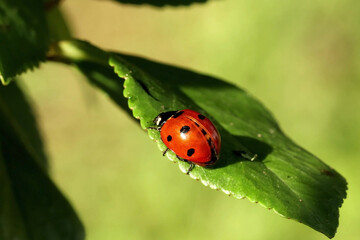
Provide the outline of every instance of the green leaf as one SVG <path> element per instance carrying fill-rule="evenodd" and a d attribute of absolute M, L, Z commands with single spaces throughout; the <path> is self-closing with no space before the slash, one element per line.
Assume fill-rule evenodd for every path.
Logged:
<path fill-rule="evenodd" d="M 128 99 L 128 105 L 136 119 L 139 119 L 142 129 L 152 126 L 152 121 L 160 112 L 184 109 L 188 108 L 193 109 L 209 117 L 217 127 L 222 137 L 222 147 L 219 161 L 213 168 L 205 168 L 197 166 L 190 172 L 190 176 L 195 179 L 199 179 L 203 184 L 222 191 L 237 198 L 246 198 L 276 212 L 285 217 L 297 220 L 324 234 L 330 238 L 334 236 L 338 226 L 339 210 L 346 195 L 347 183 L 343 177 L 316 157 L 294 143 L 282 132 L 274 118 L 264 106 L 248 93 L 238 87 L 215 78 L 179 68 L 136 57 L 114 54 L 110 61 L 121 80 L 113 78 L 110 74 L 105 79 L 106 87 L 99 87 L 110 95 L 113 93 L 118 94 L 121 88 L 119 84 L 124 80 L 124 94 Z M 104 63 L 109 58 L 109 54 L 85 42 L 77 41 L 67 41 L 59 44 L 58 56 L 61 61 L 78 64 L 82 62 L 87 63 L 91 62 L 95 73 L 100 68 L 105 67 Z M 160 138 L 159 132 L 152 130 L 148 130 L 149 137 L 156 141 L 161 151 L 166 149 Z M 250 156 L 257 154 L 257 159 L 251 162 L 240 155 L 241 150 L 247 152 Z M 185 173 L 189 165 L 183 162 L 179 162 L 180 169 Z M 173 161 L 177 161 L 176 155 L 168 150 L 167 157 Z"/>
<path fill-rule="evenodd" d="M 146 4 L 158 7 L 162 7 L 167 5 L 174 6 L 178 6 L 189 5 L 193 3 L 204 3 L 208 1 L 206 0 L 114 0 L 116 1 L 127 4 L 134 4 L 139 5 Z"/>
<path fill-rule="evenodd" d="M 0 205 L 0 239 L 39 240 L 46 240 L 50 239 L 59 240 L 80 240 L 84 239 L 84 230 L 82 225 L 71 206 L 49 178 L 42 168 L 40 168 L 32 154 L 24 144 L 28 144 L 22 140 L 12 126 L 12 120 L 4 110 L 3 105 L 11 102 L 14 98 L 7 99 L 10 95 L 4 96 L 2 88 L 1 98 L 6 100 L 2 102 L 0 110 Z M 28 114 L 26 111 L 23 116 L 26 120 Z M 10 86 L 15 86 L 15 82 L 6 87 L 7 90 Z M 21 117 L 20 113 L 17 117 Z"/>
<path fill-rule="evenodd" d="M 27 70 L 39 65 L 39 62 L 45 60 L 45 54 L 48 48 L 49 42 L 48 30 L 45 15 L 44 3 L 43 0 L 1 0 L 0 5 L 0 79 L 3 84 L 6 84 L 15 76 Z"/>
<path fill-rule="evenodd" d="M 27 151 L 32 157 L 44 170 L 47 169 L 48 165 L 40 133 L 39 132 L 36 120 L 28 101 L 27 101 L 26 97 L 19 87 L 14 83 L 12 83 L 5 87 L 0 85 L 0 111 L 6 118 L 6 122 L 1 122 L 2 125 L 7 124 L 7 128 L 11 129 L 12 132 L 16 135 L 18 140 L 22 142 L 22 144 L 26 149 Z"/>
<path fill-rule="evenodd" d="M 270 208 L 282 216 L 297 220 L 323 233 L 330 238 L 334 236 L 338 225 L 339 209 L 346 195 L 346 182 L 343 177 L 316 157 L 294 143 L 281 131 L 275 120 L 266 108 L 248 93 L 238 87 L 215 78 L 143 59 L 123 55 L 123 59 L 118 56 L 111 58 L 110 63 L 114 68 L 119 77 L 124 79 L 124 95 L 129 99 L 129 106 L 135 118 L 139 119 L 143 129 L 152 126 L 152 120 L 161 112 L 191 108 L 209 117 L 217 127 L 222 137 L 222 149 L 218 164 L 213 168 L 205 168 L 197 166 L 190 174 L 191 178 L 198 179 L 205 185 L 222 191 L 237 198 L 247 198 L 253 202 L 257 202 L 266 208 Z M 148 130 L 149 137 L 156 141 L 161 151 L 166 149 L 160 138 L 159 132 L 152 130 Z M 258 158 L 254 161 L 250 161 L 239 156 L 239 151 L 244 151 L 251 155 L 258 154 Z M 189 167 L 187 163 L 179 162 L 181 170 L 185 172 Z M 177 161 L 176 156 L 172 151 L 166 155 L 173 161 Z"/>

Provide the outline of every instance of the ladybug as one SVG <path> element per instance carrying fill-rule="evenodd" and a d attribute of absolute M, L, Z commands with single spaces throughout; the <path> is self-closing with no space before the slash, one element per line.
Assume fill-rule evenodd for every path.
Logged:
<path fill-rule="evenodd" d="M 187 172 L 187 175 L 194 168 L 195 164 L 202 166 L 207 166 L 215 164 L 219 158 L 221 140 L 219 132 L 211 121 L 203 115 L 193 110 L 185 109 L 185 110 L 162 112 L 152 122 L 157 126 L 149 128 L 159 130 L 163 143 L 168 147 L 163 153 L 164 156 L 170 148 L 176 155 L 179 160 L 190 163 L 190 166 Z"/>

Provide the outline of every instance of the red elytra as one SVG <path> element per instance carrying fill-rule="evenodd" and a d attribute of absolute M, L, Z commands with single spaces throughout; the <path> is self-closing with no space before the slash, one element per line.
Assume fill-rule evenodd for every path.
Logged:
<path fill-rule="evenodd" d="M 186 109 L 185 110 L 165 112 L 160 114 L 154 119 L 154 123 L 159 127 L 155 128 L 160 131 L 161 138 L 165 145 L 177 155 L 179 159 L 187 162 L 194 163 L 201 166 L 206 166 L 214 164 L 219 158 L 221 142 L 220 135 L 213 123 L 207 118 L 194 110 Z M 193 168 L 192 164 L 188 172 Z"/>

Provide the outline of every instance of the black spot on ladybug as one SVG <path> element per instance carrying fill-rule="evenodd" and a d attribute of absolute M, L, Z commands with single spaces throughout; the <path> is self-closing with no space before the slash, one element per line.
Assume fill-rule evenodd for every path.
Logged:
<path fill-rule="evenodd" d="M 198 117 L 199 119 L 204 120 L 205 118 L 205 116 L 201 114 L 199 114 Z"/>
<path fill-rule="evenodd" d="M 210 161 L 206 162 L 205 165 L 211 165 L 215 163 L 218 159 L 218 155 L 216 153 L 214 148 L 211 148 L 211 157 Z"/>
<path fill-rule="evenodd" d="M 193 155 L 195 153 L 195 149 L 191 148 L 187 150 L 187 156 L 189 156 L 189 157 Z"/>
<path fill-rule="evenodd" d="M 203 129 L 201 129 L 202 134 L 205 135 L 208 133 Z"/>
<path fill-rule="evenodd" d="M 167 136 L 167 141 L 170 142 L 172 140 L 172 136 L 170 135 Z"/>
<path fill-rule="evenodd" d="M 208 144 L 210 147 L 211 149 L 212 145 L 212 141 L 211 138 L 208 138 L 207 140 Z"/>
<path fill-rule="evenodd" d="M 184 113 L 184 111 L 179 111 L 173 115 L 173 118 L 177 118 L 178 117 Z"/>
<path fill-rule="evenodd" d="M 184 133 L 183 134 L 187 133 L 190 129 L 190 127 L 188 126 L 184 126 L 180 129 L 180 133 Z"/>
<path fill-rule="evenodd" d="M 196 126 L 199 127 L 199 124 L 197 122 L 193 121 Z"/>

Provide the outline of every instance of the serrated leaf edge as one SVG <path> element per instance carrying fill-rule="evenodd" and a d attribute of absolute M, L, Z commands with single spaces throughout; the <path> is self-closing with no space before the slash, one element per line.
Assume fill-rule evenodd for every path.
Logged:
<path fill-rule="evenodd" d="M 190 178 L 195 179 L 193 180 L 199 181 L 205 186 L 217 191 L 221 190 L 225 194 L 241 200 L 246 198 L 253 203 L 257 203 L 263 207 L 269 210 L 273 210 L 277 214 L 285 218 L 288 218 L 277 211 L 273 208 L 269 208 L 262 203 L 252 199 L 245 195 L 238 195 L 231 191 L 215 185 L 210 183 L 210 182 L 200 178 L 196 176 L 190 172 L 189 174 Z M 136 84 L 136 80 L 132 77 L 128 75 L 133 71 L 127 69 L 127 74 L 122 75 L 117 72 L 115 68 L 117 67 L 110 60 L 109 65 L 114 68 L 114 72 L 122 79 L 124 80 L 123 86 L 124 88 L 124 97 L 128 99 L 128 104 L 130 110 L 132 111 L 133 117 L 141 121 L 142 117 L 136 113 L 136 107 L 129 100 L 132 97 L 127 88 L 128 81 L 133 80 Z M 178 161 L 175 156 L 175 153 L 171 152 L 167 152 L 166 156 L 170 161 L 174 163 L 178 163 L 180 171 L 186 174 L 188 168 L 184 166 L 188 163 L 183 163 Z M 149 133 L 149 130 L 145 129 L 149 137 L 152 140 L 157 144 L 159 150 L 162 152 L 166 149 L 166 147 L 163 142 L 156 139 L 153 135 Z"/>
<path fill-rule="evenodd" d="M 188 175 L 193 179 L 201 182 L 205 186 L 217 191 L 221 191 L 227 195 L 241 200 L 247 198 L 250 202 L 258 204 L 266 209 L 271 210 L 278 215 L 284 218 L 297 221 L 295 222 L 304 223 L 297 219 L 291 218 L 284 215 L 278 212 L 275 208 L 266 206 L 261 202 L 257 201 L 246 195 L 240 195 L 228 190 L 210 183 L 210 182 L 195 176 L 191 171 Z M 136 84 L 138 82 L 130 75 L 132 71 L 126 68 L 127 72 L 124 76 L 120 75 L 116 70 L 116 66 L 112 63 L 111 58 L 109 58 L 109 65 L 114 68 L 114 71 L 118 76 L 124 80 L 123 86 L 124 88 L 124 97 L 128 99 L 129 108 L 132 112 L 133 116 L 141 122 L 142 118 L 136 112 L 136 107 L 129 101 L 132 96 L 127 89 L 127 83 L 132 79 Z M 188 163 L 178 161 L 176 157 L 175 158 L 175 153 L 169 151 L 165 154 L 169 160 L 174 163 L 178 163 L 180 171 L 187 175 L 187 171 L 188 167 L 185 167 Z M 163 152 L 166 148 L 165 144 L 152 136 L 147 128 L 146 130 L 150 139 L 156 142 L 159 150 Z M 321 231 L 314 229 L 319 232 L 330 238 L 334 237 L 337 231 L 337 228 L 333 236 L 328 235 Z M 278 177 L 279 180 L 283 182 L 283 180 Z M 310 225 L 304 224 L 306 225 L 313 229 Z M 298 196 L 298 194 L 294 192 L 295 195 Z M 286 183 L 283 184 L 288 187 Z M 294 191 L 289 187 L 292 192 Z M 339 209 L 342 204 L 338 207 Z M 345 200 L 343 198 L 342 202 Z"/>

